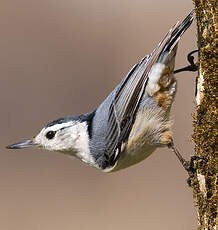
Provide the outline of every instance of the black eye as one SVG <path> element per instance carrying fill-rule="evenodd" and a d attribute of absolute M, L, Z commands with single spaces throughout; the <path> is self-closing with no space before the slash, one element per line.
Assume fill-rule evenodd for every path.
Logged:
<path fill-rule="evenodd" d="M 55 131 L 50 131 L 46 133 L 46 138 L 49 139 L 53 139 L 56 133 Z"/>

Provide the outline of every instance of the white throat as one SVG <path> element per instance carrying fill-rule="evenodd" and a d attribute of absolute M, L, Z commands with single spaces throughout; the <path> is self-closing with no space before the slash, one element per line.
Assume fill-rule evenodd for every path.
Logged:
<path fill-rule="evenodd" d="M 95 162 L 93 157 L 91 156 L 89 144 L 89 138 L 87 130 L 88 128 L 86 123 L 84 122 L 80 123 L 78 123 L 73 127 L 71 135 L 72 135 L 75 141 L 74 144 L 72 151 L 72 155 L 74 155 L 83 161 L 88 164 L 95 165 Z M 67 153 L 67 154 L 71 154 L 71 151 Z"/>

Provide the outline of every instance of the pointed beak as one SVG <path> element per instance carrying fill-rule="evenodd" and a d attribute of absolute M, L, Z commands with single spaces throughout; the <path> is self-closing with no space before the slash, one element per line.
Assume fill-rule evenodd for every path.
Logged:
<path fill-rule="evenodd" d="M 26 141 L 13 144 L 6 147 L 6 148 L 11 149 L 21 149 L 31 147 L 38 145 L 36 144 L 31 140 L 26 140 Z"/>

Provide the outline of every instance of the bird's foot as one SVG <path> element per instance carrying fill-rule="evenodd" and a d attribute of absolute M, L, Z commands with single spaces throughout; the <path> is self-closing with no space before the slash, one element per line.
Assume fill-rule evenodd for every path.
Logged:
<path fill-rule="evenodd" d="M 187 163 L 186 168 L 185 168 L 188 173 L 189 176 L 187 180 L 188 185 L 191 186 L 191 182 L 197 169 L 196 161 L 202 160 L 202 161 L 206 162 L 206 158 L 204 157 L 193 155 L 192 157 L 191 155 L 190 161 L 187 161 Z"/>
<path fill-rule="evenodd" d="M 197 52 L 198 52 L 198 50 L 194 50 L 192 51 L 187 55 L 187 59 L 190 64 L 190 65 L 187 66 L 176 70 L 175 69 L 174 74 L 185 71 L 190 71 L 194 72 L 198 70 L 198 66 L 195 62 L 194 64 L 194 58 L 193 54 Z"/>
<path fill-rule="evenodd" d="M 197 155 L 191 156 L 191 157 L 190 161 L 185 160 L 183 157 L 174 145 L 174 144 L 172 141 L 168 146 L 175 154 L 181 163 L 184 168 L 187 172 L 189 176 L 189 178 L 187 180 L 188 185 L 191 186 L 191 181 L 197 169 L 196 166 L 195 162 L 198 160 L 202 160 L 206 162 L 206 161 L 205 157 L 195 156 Z"/>

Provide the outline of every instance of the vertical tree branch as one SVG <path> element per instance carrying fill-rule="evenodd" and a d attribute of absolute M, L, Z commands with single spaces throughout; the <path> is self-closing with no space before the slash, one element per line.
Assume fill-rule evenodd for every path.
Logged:
<path fill-rule="evenodd" d="M 195 143 L 195 154 L 199 156 L 203 156 L 207 161 L 197 160 L 196 163 L 196 172 L 192 180 L 192 184 L 197 211 L 198 223 L 198 229 L 211 230 L 216 228 L 217 193 L 217 174 L 216 176 L 217 168 L 216 152 L 217 128 L 217 108 L 216 104 L 217 94 L 217 49 L 216 45 L 217 19 L 217 0 L 193 0 L 195 5 L 197 22 L 199 56 L 199 74 L 198 78 L 196 99 L 197 103 L 197 110 L 194 116 L 194 130 L 193 139 Z"/>

